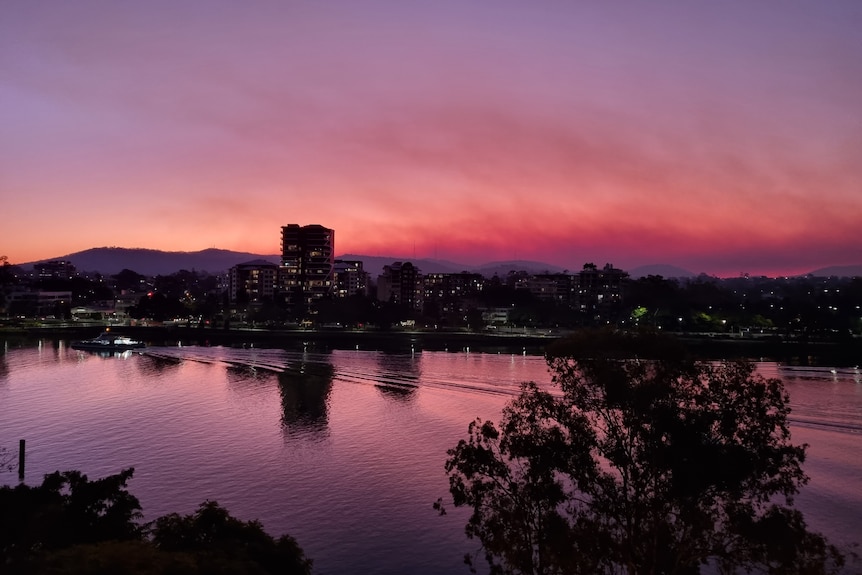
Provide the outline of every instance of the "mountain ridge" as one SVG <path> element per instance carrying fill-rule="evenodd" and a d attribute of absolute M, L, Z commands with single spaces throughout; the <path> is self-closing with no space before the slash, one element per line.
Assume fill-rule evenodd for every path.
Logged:
<path fill-rule="evenodd" d="M 279 263 L 281 255 L 277 254 L 259 254 L 212 248 L 196 251 L 167 251 L 144 248 L 106 247 L 93 248 L 53 258 L 18 264 L 22 268 L 31 268 L 35 264 L 58 260 L 70 261 L 80 271 L 113 275 L 127 269 L 149 276 L 168 275 L 184 269 L 213 273 L 223 273 L 235 265 L 258 259 Z M 369 256 L 357 254 L 346 254 L 335 257 L 339 259 L 362 261 L 364 269 L 375 279 L 382 271 L 384 266 L 397 261 L 410 261 L 424 273 L 451 273 L 466 272 L 479 273 L 487 277 L 495 275 L 504 276 L 510 271 L 526 271 L 530 273 L 560 273 L 568 270 L 557 265 L 527 260 L 493 261 L 478 265 L 468 265 L 446 260 L 381 256 Z M 635 279 L 651 275 L 658 275 L 668 278 L 691 278 L 699 275 L 688 270 L 668 264 L 651 264 L 625 270 Z M 820 277 L 838 276 L 847 277 L 862 277 L 862 265 L 823 267 L 798 276 L 810 275 Z"/>

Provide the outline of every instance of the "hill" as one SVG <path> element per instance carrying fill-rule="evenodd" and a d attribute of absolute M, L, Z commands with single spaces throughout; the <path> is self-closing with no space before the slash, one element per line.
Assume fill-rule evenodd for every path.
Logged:
<path fill-rule="evenodd" d="M 804 275 L 809 275 L 817 277 L 831 277 L 835 276 L 840 277 L 862 277 L 862 265 L 851 265 L 847 266 L 833 266 L 821 268 L 810 272 Z"/>
<path fill-rule="evenodd" d="M 632 279 L 636 279 L 652 275 L 655 276 L 661 276 L 665 278 L 691 278 L 696 277 L 696 274 L 688 270 L 676 266 L 664 264 L 655 264 L 651 265 L 640 266 L 627 271 Z"/>
<path fill-rule="evenodd" d="M 489 278 L 497 275 L 502 278 L 506 277 L 511 271 L 526 271 L 529 273 L 563 273 L 565 269 L 554 265 L 541 262 L 520 260 L 515 260 L 511 261 L 491 262 L 477 267 L 471 270 Z"/>
<path fill-rule="evenodd" d="M 98 247 L 57 257 L 50 260 L 68 260 L 81 272 L 97 272 L 107 275 L 112 275 L 126 269 L 150 276 L 171 274 L 184 269 L 209 272 L 215 274 L 225 272 L 235 265 L 257 259 L 263 259 L 277 264 L 280 260 L 280 254 L 258 254 L 211 248 L 192 252 L 175 252 L 138 248 Z M 424 273 L 455 273 L 463 271 L 477 272 L 489 278 L 495 275 L 504 277 L 511 271 L 526 271 L 530 273 L 560 273 L 568 271 L 559 266 L 542 262 L 519 260 L 491 262 L 475 266 L 445 260 L 345 254 L 336 259 L 361 260 L 373 280 L 382 272 L 383 267 L 396 261 L 410 261 Z M 659 275 L 666 278 L 696 278 L 696 273 L 676 266 L 663 264 L 641 266 L 627 270 L 633 279 L 653 275 Z M 862 265 L 824 267 L 805 274 L 820 277 L 862 277 Z M 28 268 L 47 259 L 17 265 Z M 578 273 L 580 267 L 568 269 L 569 273 Z"/>
<path fill-rule="evenodd" d="M 50 259 L 70 261 L 80 272 L 97 272 L 107 275 L 114 275 L 126 268 L 146 276 L 167 275 L 184 269 L 215 273 L 223 273 L 235 265 L 257 259 L 263 259 L 277 264 L 281 257 L 276 254 L 265 255 L 217 249 L 209 249 L 192 252 L 174 252 L 137 248 L 99 247 Z M 382 273 L 383 267 L 397 261 L 409 261 L 418 267 L 422 273 L 454 273 L 464 271 L 474 271 L 490 277 L 497 273 L 503 277 L 511 270 L 524 270 L 535 273 L 548 271 L 559 272 L 563 269 L 546 263 L 526 261 L 496 262 L 477 267 L 444 260 L 402 258 L 382 256 L 369 256 L 354 254 L 346 254 L 335 257 L 339 259 L 362 261 L 364 268 L 374 280 Z M 40 260 L 19 265 L 26 268 L 50 260 Z"/>
<path fill-rule="evenodd" d="M 79 271 L 96 272 L 111 276 L 126 268 L 147 276 L 166 275 L 185 269 L 213 273 L 221 273 L 238 264 L 255 259 L 264 259 L 277 263 L 281 256 L 271 255 L 263 255 L 217 249 L 209 249 L 193 252 L 174 252 L 137 248 L 100 247 L 86 250 L 50 259 L 70 261 Z M 48 260 L 41 260 L 21 265 L 25 268 Z"/>

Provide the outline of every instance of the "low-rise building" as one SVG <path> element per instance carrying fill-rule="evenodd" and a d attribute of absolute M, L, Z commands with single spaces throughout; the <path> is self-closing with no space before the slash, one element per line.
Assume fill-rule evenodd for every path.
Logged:
<path fill-rule="evenodd" d="M 335 296 L 343 298 L 358 295 L 368 295 L 370 282 L 369 274 L 363 268 L 363 262 L 358 260 L 334 260 Z"/>
<path fill-rule="evenodd" d="M 272 299 L 276 292 L 279 265 L 262 259 L 258 259 L 233 266 L 229 272 L 229 300 L 233 303 L 239 303 L 258 304 Z"/>

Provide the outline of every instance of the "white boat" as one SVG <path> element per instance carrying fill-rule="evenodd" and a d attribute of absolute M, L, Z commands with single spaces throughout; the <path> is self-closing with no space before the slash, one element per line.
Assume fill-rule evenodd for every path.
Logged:
<path fill-rule="evenodd" d="M 121 351 L 142 348 L 146 346 L 145 342 L 134 340 L 127 336 L 114 334 L 108 331 L 105 331 L 94 339 L 77 341 L 71 343 L 72 349 L 94 351 Z"/>

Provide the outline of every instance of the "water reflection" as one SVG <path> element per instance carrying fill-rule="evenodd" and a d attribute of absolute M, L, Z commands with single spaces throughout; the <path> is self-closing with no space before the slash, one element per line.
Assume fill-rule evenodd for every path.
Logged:
<path fill-rule="evenodd" d="M 377 356 L 377 362 L 379 367 L 378 380 L 375 386 L 382 395 L 389 398 L 401 401 L 413 399 L 418 388 L 421 375 L 421 354 L 399 354 L 380 352 Z"/>
<path fill-rule="evenodd" d="M 9 371 L 8 364 L 6 358 L 8 352 L 9 346 L 8 341 L 4 341 L 3 344 L 2 349 L 0 349 L 0 380 L 5 381 L 8 377 Z"/>
<path fill-rule="evenodd" d="M 269 370 L 247 365 L 228 365 L 226 369 L 226 380 L 230 388 L 240 391 L 243 390 L 248 390 L 268 385 L 276 379 L 275 373 Z"/>
<path fill-rule="evenodd" d="M 298 432 L 304 433 L 310 431 L 314 435 L 326 435 L 328 425 L 328 408 L 334 373 L 334 368 L 328 355 L 320 354 L 302 354 L 298 360 L 290 362 L 283 372 L 277 373 L 282 409 L 282 425 L 285 431 L 291 434 Z"/>
<path fill-rule="evenodd" d="M 177 372 L 182 362 L 182 358 L 158 355 L 144 354 L 139 361 L 139 364 L 143 373 L 155 375 L 165 375 L 172 372 Z"/>
<path fill-rule="evenodd" d="M 113 351 L 95 350 L 75 350 L 76 354 L 79 359 L 85 359 L 90 356 L 93 356 L 105 359 L 113 358 L 124 359 L 130 359 L 133 355 L 133 350 L 117 350 Z"/>

